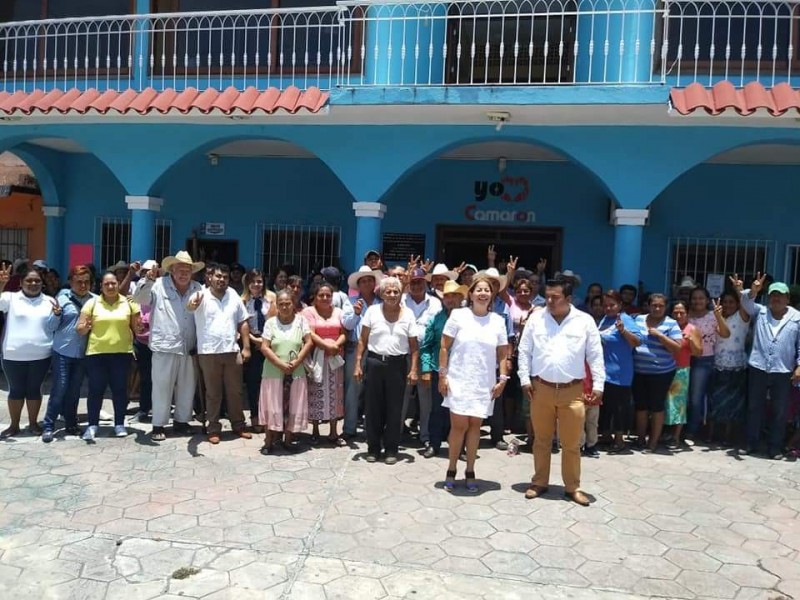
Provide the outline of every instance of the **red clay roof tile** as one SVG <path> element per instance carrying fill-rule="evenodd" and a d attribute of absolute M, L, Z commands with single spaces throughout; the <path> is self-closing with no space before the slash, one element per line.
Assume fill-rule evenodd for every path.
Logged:
<path fill-rule="evenodd" d="M 243 91 L 230 87 L 223 91 L 210 88 L 201 91 L 194 88 L 188 88 L 180 92 L 170 89 L 161 92 L 148 88 L 139 92 L 130 88 L 121 92 L 110 90 L 101 93 L 94 89 L 83 91 L 74 88 L 66 91 L 56 89 L 48 91 L 36 90 L 30 92 L 18 91 L 14 93 L 0 92 L 0 114 L 10 115 L 24 115 L 47 114 L 52 112 L 85 114 L 91 112 L 106 114 L 112 111 L 123 115 L 131 112 L 146 115 L 154 112 L 164 114 L 175 112 L 186 114 L 194 111 L 206 114 L 252 114 L 258 112 L 272 114 L 280 110 L 293 114 L 301 110 L 317 114 L 329 101 L 329 94 L 314 87 L 304 91 L 291 86 L 283 91 L 273 87 L 263 91 L 250 87 Z"/>
<path fill-rule="evenodd" d="M 670 92 L 670 102 L 673 109 L 681 115 L 689 115 L 697 111 L 703 111 L 708 114 L 714 116 L 730 112 L 743 116 L 753 115 L 758 113 L 762 115 L 781 116 L 792 110 L 800 115 L 800 92 L 791 88 L 788 83 L 781 83 L 770 89 L 766 89 L 760 82 L 752 82 L 737 90 L 730 81 L 721 81 L 709 89 L 698 83 L 691 84 L 685 88 L 672 88 Z"/>

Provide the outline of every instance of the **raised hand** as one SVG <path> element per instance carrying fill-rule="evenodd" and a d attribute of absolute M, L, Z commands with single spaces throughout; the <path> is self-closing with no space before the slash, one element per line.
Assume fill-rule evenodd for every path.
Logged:
<path fill-rule="evenodd" d="M 536 268 L 538 274 L 544 273 L 545 270 L 547 265 L 547 259 L 541 257 L 537 263 Z"/>
<path fill-rule="evenodd" d="M 9 265 L 4 269 L 0 269 L 0 290 L 7 284 L 11 277 L 11 266 Z"/>
<path fill-rule="evenodd" d="M 489 245 L 487 251 L 487 260 L 490 267 L 494 265 L 497 257 L 497 253 L 494 245 Z"/>
<path fill-rule="evenodd" d="M 762 276 L 761 272 L 758 272 L 755 279 L 751 285 L 751 292 L 756 296 L 762 291 L 763 287 L 767 274 L 765 272 Z"/>
<path fill-rule="evenodd" d="M 55 299 L 50 299 L 50 302 L 52 306 L 52 313 L 57 316 L 60 316 L 62 313 L 62 309 L 61 307 Z"/>
<path fill-rule="evenodd" d="M 409 258 L 408 266 L 407 267 L 407 271 L 411 271 L 413 269 L 417 267 L 417 266 L 420 262 L 421 257 L 417 254 L 416 256 L 412 254 Z"/>
<path fill-rule="evenodd" d="M 507 263 L 506 268 L 508 275 L 513 274 L 516 269 L 519 256 L 515 257 L 512 255 L 510 255 Z"/>
<path fill-rule="evenodd" d="M 134 261 L 136 262 L 132 262 L 129 266 L 129 272 L 132 274 L 130 275 L 134 275 L 138 274 L 142 267 L 140 262 L 138 261 Z"/>
<path fill-rule="evenodd" d="M 453 271 L 458 275 L 460 275 L 466 268 L 466 264 L 463 260 L 462 263 L 456 267 L 453 268 Z"/>
<path fill-rule="evenodd" d="M 422 263 L 421 268 L 427 273 L 428 273 L 433 269 L 434 265 L 434 261 L 430 259 L 427 259 Z"/>
<path fill-rule="evenodd" d="M 192 298 L 189 302 L 188 306 L 190 310 L 194 310 L 198 308 L 202 302 L 203 298 L 203 293 L 199 290 Z"/>
<path fill-rule="evenodd" d="M 739 277 L 736 273 L 734 275 L 729 277 L 729 279 L 734 288 L 737 292 L 741 292 L 744 288 L 744 283 Z"/>
<path fill-rule="evenodd" d="M 717 298 L 713 299 L 712 298 L 713 306 L 713 310 L 715 317 L 720 318 L 722 317 L 722 309 L 721 300 Z"/>

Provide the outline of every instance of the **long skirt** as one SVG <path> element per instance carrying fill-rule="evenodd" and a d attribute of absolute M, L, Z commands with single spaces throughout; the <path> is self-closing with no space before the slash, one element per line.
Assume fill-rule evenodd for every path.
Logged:
<path fill-rule="evenodd" d="M 300 377 L 293 379 L 290 390 L 288 406 L 288 415 L 284 413 L 284 384 L 282 378 L 263 378 L 260 387 L 259 416 L 259 423 L 267 427 L 270 431 L 281 432 L 285 430 L 294 433 L 305 431 L 308 424 L 307 377 Z"/>
<path fill-rule="evenodd" d="M 723 370 L 717 369 L 714 374 L 713 383 L 709 399 L 709 407 L 710 419 L 715 422 L 737 423 L 743 420 L 744 415 L 746 391 L 746 381 L 747 373 L 746 369 L 734 370 Z"/>
<path fill-rule="evenodd" d="M 683 367 L 676 370 L 673 380 L 668 392 L 665 409 L 665 425 L 682 425 L 687 423 L 687 404 L 689 383 L 690 367 Z"/>
<path fill-rule="evenodd" d="M 344 368 L 330 369 L 327 358 L 323 362 L 323 368 L 321 382 L 317 383 L 310 378 L 308 382 L 308 418 L 312 421 L 327 421 L 344 418 Z"/>

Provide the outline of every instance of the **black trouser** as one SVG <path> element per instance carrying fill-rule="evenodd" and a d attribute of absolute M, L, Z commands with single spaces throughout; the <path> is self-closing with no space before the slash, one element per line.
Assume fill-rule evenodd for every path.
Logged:
<path fill-rule="evenodd" d="M 431 373 L 431 386 L 432 406 L 429 424 L 430 445 L 437 451 L 441 448 L 442 442 L 448 439 L 450 428 L 450 422 L 449 409 L 442 406 L 443 398 L 438 389 L 439 379 L 439 373 L 435 371 Z"/>
<path fill-rule="evenodd" d="M 251 353 L 251 358 L 243 365 L 244 378 L 247 395 L 247 406 L 250 410 L 251 422 L 258 423 L 260 389 L 262 376 L 262 371 L 265 358 L 259 348 Z"/>
<path fill-rule="evenodd" d="M 42 395 L 41 388 L 51 364 L 51 357 L 42 359 L 21 361 L 3 359 L 2 363 L 9 386 L 8 400 L 21 400 L 42 401 Z"/>
<path fill-rule="evenodd" d="M 747 433 L 747 444 L 751 449 L 756 450 L 761 437 L 762 424 L 768 407 L 771 407 L 771 417 L 768 422 L 768 430 L 767 441 L 769 454 L 774 455 L 782 450 L 786 434 L 787 416 L 791 391 L 791 381 L 792 373 L 769 373 L 751 366 L 748 370 L 748 381 L 749 385 L 746 429 Z"/>
<path fill-rule="evenodd" d="M 366 432 L 369 454 L 378 455 L 383 447 L 388 456 L 397 455 L 400 440 L 403 399 L 406 385 L 407 367 L 407 356 L 383 357 L 370 352 L 367 357 L 364 378 Z"/>
<path fill-rule="evenodd" d="M 139 394 L 139 411 L 145 413 L 151 412 L 152 408 L 152 352 L 146 343 L 135 340 L 133 344 L 135 357 L 139 374 L 139 383 L 140 387 Z"/>

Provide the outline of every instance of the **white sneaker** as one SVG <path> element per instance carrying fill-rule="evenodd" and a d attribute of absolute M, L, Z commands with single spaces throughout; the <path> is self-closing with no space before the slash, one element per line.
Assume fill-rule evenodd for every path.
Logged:
<path fill-rule="evenodd" d="M 81 437 L 85 441 L 93 441 L 96 437 L 98 426 L 88 426 Z"/>
<path fill-rule="evenodd" d="M 113 421 L 113 415 L 112 415 L 101 409 L 99 415 L 99 420 L 104 421 Z"/>
<path fill-rule="evenodd" d="M 123 425 L 118 425 L 114 427 L 115 437 L 127 437 L 128 433 L 126 429 Z"/>

